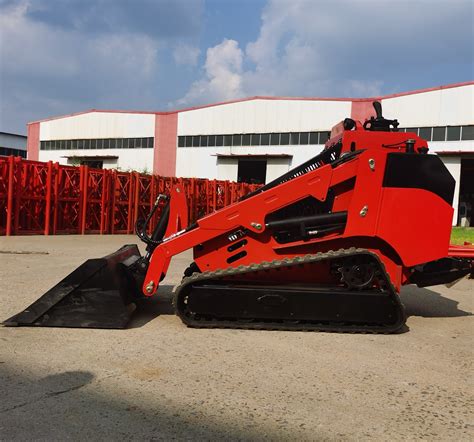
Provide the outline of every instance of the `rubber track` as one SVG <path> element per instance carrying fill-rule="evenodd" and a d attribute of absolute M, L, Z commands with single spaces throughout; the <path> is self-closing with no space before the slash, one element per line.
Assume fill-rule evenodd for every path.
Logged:
<path fill-rule="evenodd" d="M 311 254 L 269 262 L 263 261 L 258 264 L 251 264 L 247 266 L 230 267 L 225 269 L 219 269 L 211 272 L 195 273 L 188 277 L 183 278 L 181 284 L 174 289 L 173 304 L 176 313 L 187 326 L 197 328 L 225 328 L 271 330 L 306 331 L 315 331 L 353 333 L 394 333 L 398 331 L 404 326 L 406 319 L 404 308 L 392 284 L 383 264 L 376 254 L 365 249 L 352 248 Z M 396 323 L 383 326 L 376 324 L 354 324 L 346 325 L 339 322 L 334 324 L 297 321 L 275 322 L 270 321 L 252 322 L 240 322 L 239 319 L 232 320 L 216 318 L 212 320 L 206 319 L 193 319 L 180 309 L 180 296 L 186 296 L 183 290 L 191 284 L 220 279 L 229 276 L 233 276 L 274 269 L 350 257 L 359 255 L 369 255 L 379 264 L 378 277 L 382 283 L 383 290 L 389 293 L 390 297 L 398 308 L 399 317 Z"/>

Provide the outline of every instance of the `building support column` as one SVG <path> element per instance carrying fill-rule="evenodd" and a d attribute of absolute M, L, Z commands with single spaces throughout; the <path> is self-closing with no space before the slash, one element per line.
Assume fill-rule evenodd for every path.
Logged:
<path fill-rule="evenodd" d="M 34 123 L 29 123 L 27 126 L 27 159 L 37 161 L 39 160 L 39 148 L 40 142 L 39 137 L 40 133 L 40 125 L 39 121 Z"/>
<path fill-rule="evenodd" d="M 172 113 L 168 114 L 157 114 L 155 117 L 155 132 L 154 147 L 153 174 L 158 175 L 172 177 L 176 175 L 177 136 L 177 131 L 178 113 Z"/>

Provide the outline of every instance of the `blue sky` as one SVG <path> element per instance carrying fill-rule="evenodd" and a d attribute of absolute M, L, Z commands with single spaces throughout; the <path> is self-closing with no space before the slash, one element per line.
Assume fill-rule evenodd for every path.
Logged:
<path fill-rule="evenodd" d="M 166 110 L 255 95 L 360 97 L 391 93 L 469 80 L 473 80 L 474 2 L 468 0 L 146 0 L 0 0 L 0 131 L 25 133 L 27 121 L 93 108 L 153 110 Z"/>

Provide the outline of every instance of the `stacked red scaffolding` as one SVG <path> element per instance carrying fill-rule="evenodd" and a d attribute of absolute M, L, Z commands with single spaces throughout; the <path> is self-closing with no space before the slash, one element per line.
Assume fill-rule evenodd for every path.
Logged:
<path fill-rule="evenodd" d="M 137 219 L 146 217 L 159 194 L 167 194 L 174 184 L 179 183 L 184 189 L 188 200 L 189 216 L 191 221 L 234 202 L 258 186 L 248 184 L 204 179 L 165 177 L 105 169 L 93 169 L 86 166 L 67 166 L 51 162 L 46 163 L 26 160 L 13 156 L 0 158 L 0 235 L 39 234 L 96 233 L 105 234 L 132 233 Z M 159 218 L 159 212 L 151 224 L 156 223 Z"/>

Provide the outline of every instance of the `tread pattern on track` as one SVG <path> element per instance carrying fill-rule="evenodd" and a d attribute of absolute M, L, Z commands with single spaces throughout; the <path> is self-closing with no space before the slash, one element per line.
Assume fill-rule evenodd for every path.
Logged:
<path fill-rule="evenodd" d="M 365 249 L 355 248 L 349 248 L 312 254 L 268 262 L 264 261 L 244 266 L 232 267 L 199 273 L 194 273 L 190 276 L 184 277 L 180 285 L 176 287 L 173 299 L 173 305 L 177 314 L 187 326 L 197 328 L 225 328 L 271 330 L 317 331 L 332 332 L 365 333 L 394 333 L 398 331 L 404 326 L 406 319 L 404 308 L 392 284 L 383 264 L 375 253 Z M 339 320 L 333 323 L 312 321 L 297 321 L 283 320 L 279 321 L 242 319 L 202 318 L 197 319 L 187 314 L 183 297 L 188 296 L 193 285 L 214 281 L 230 276 L 242 275 L 261 271 L 314 263 L 326 260 L 334 260 L 361 255 L 369 255 L 378 265 L 377 277 L 381 286 L 380 290 L 388 294 L 397 311 L 396 321 L 392 324 L 347 324 Z"/>

